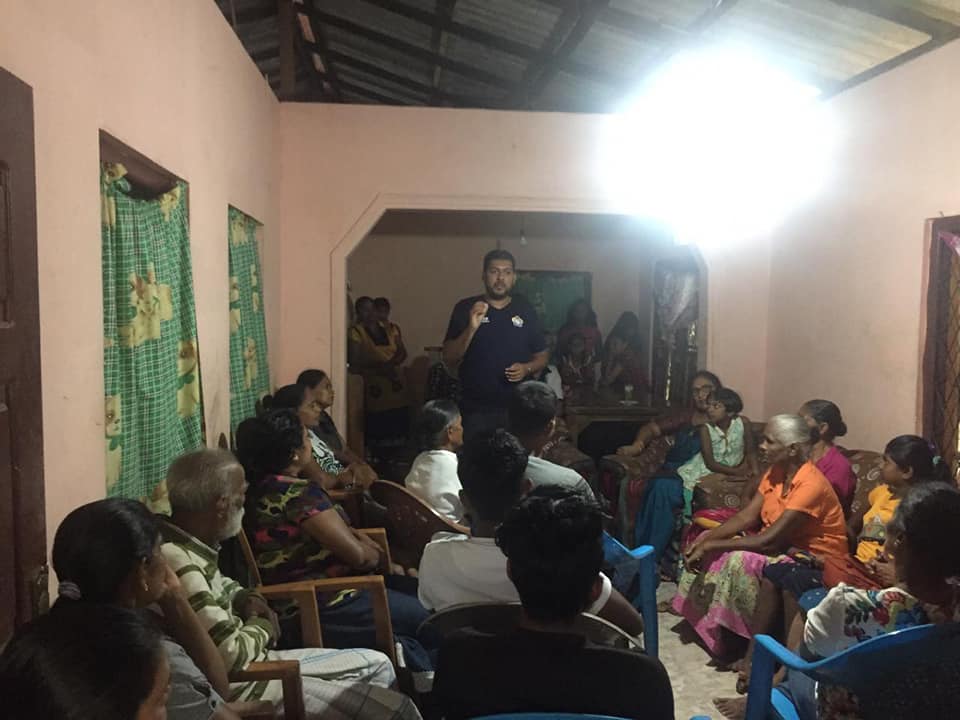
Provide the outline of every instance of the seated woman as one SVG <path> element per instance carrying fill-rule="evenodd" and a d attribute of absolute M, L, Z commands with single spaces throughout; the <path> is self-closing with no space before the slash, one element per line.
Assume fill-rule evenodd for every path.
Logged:
<path fill-rule="evenodd" d="M 650 388 L 644 368 L 645 362 L 641 347 L 639 319 L 633 312 L 624 312 L 611 331 L 603 348 L 601 384 L 621 392 L 626 392 L 625 388 L 632 387 L 636 392 L 646 394 Z"/>
<path fill-rule="evenodd" d="M 801 654 L 813 658 L 829 657 L 856 644 L 893 631 L 929 623 L 960 622 L 960 548 L 955 539 L 955 530 L 960 524 L 960 490 L 946 482 L 927 482 L 908 489 L 887 528 L 884 547 L 895 569 L 892 581 L 879 591 L 858 589 L 842 584 L 830 590 L 825 599 L 808 613 L 804 630 Z M 859 716 L 857 699 L 842 689 L 826 687 L 816 688 L 814 682 L 800 674 L 792 674 L 780 687 L 793 701 L 802 720 L 831 720 L 841 717 L 853 720 Z M 951 716 L 956 718 L 959 706 Z"/>
<path fill-rule="evenodd" d="M 112 605 L 87 604 L 48 613 L 18 629 L 0 655 L 0 695 L 3 699 L 3 717 L 9 720 L 37 720 L 43 718 L 69 718 L 73 720 L 153 720 L 186 716 L 166 712 L 166 707 L 182 686 L 171 675 L 171 668 L 157 632 L 146 624 L 140 615 L 131 610 Z M 227 717 L 236 718 L 231 712 Z"/>
<path fill-rule="evenodd" d="M 799 409 L 798 414 L 803 417 L 811 428 L 814 444 L 811 450 L 810 459 L 824 475 L 836 492 L 846 517 L 849 516 L 856 488 L 857 480 L 849 461 L 834 443 L 835 439 L 846 435 L 847 429 L 839 407 L 828 400 L 816 399 L 807 402 Z"/>
<path fill-rule="evenodd" d="M 588 347 L 584 335 L 578 332 L 574 332 L 569 336 L 565 345 L 560 345 L 559 373 L 564 385 L 572 389 L 583 387 L 593 388 L 598 381 L 599 359 Z"/>
<path fill-rule="evenodd" d="M 711 653 L 719 657 L 725 654 L 724 631 L 748 639 L 754 631 L 749 625 L 755 614 L 762 571 L 773 557 L 800 551 L 824 557 L 843 557 L 847 544 L 842 508 L 829 482 L 808 458 L 812 443 L 810 427 L 799 415 L 776 415 L 768 421 L 760 448 L 761 456 L 770 466 L 749 503 L 727 522 L 698 536 L 685 552 L 685 565 L 672 606 L 675 612 L 683 616 L 703 640 Z"/>
<path fill-rule="evenodd" d="M 320 421 L 323 410 L 320 403 L 313 398 L 313 394 L 305 385 L 293 384 L 279 388 L 274 395 L 266 395 L 261 402 L 266 411 L 289 409 L 296 412 L 308 435 L 311 448 L 311 456 L 305 459 L 301 471 L 303 476 L 320 483 L 324 489 L 351 488 L 357 485 L 368 487 L 376 479 L 376 475 L 367 464 L 357 464 L 346 467 L 337 458 L 334 452 L 311 428 L 317 426 Z"/>
<path fill-rule="evenodd" d="M 664 559 L 678 525 L 678 512 L 683 503 L 682 489 L 676 470 L 702 450 L 700 428 L 709 421 L 708 408 L 715 392 L 723 386 L 718 377 L 707 371 L 698 371 L 692 382 L 692 407 L 674 411 L 660 416 L 640 428 L 633 443 L 618 450 L 618 454 L 638 458 L 643 464 L 646 475 L 634 478 L 632 482 L 620 488 L 620 496 L 614 500 L 620 510 L 620 533 L 629 545 L 653 545 L 658 562 Z M 665 438 L 667 442 L 653 442 L 659 438 Z"/>
<path fill-rule="evenodd" d="M 269 412 L 260 417 L 247 419 L 239 425 L 236 435 L 238 457 L 245 470 L 248 484 L 245 523 L 264 582 L 271 584 L 308 579 L 391 571 L 381 547 L 368 537 L 349 526 L 320 485 L 299 478 L 312 455 L 309 433 L 294 410 L 284 409 Z M 320 598 L 320 616 L 325 640 L 334 647 L 376 647 L 373 607 L 368 592 L 344 591 Z M 416 580 L 386 574 L 385 578 L 393 629 L 404 649 L 408 667 L 420 671 L 431 670 L 431 659 L 416 637 L 418 626 L 429 615 L 416 598 Z M 396 590 L 405 580 L 407 593 Z"/>
<path fill-rule="evenodd" d="M 557 336 L 557 346 L 562 352 L 569 347 L 573 335 L 581 335 L 584 340 L 585 349 L 588 354 L 595 357 L 599 355 L 602 347 L 602 337 L 598 327 L 596 314 L 586 299 L 579 299 L 571 304 L 568 310 L 566 323 L 559 330 Z"/>
<path fill-rule="evenodd" d="M 701 451 L 676 470 L 682 482 L 684 518 L 688 520 L 692 514 L 692 496 L 699 480 L 712 473 L 736 477 L 745 477 L 759 474 L 754 451 L 749 419 L 741 415 L 743 404 L 739 394 L 728 388 L 721 388 L 716 391 L 707 409 L 708 422 L 700 427 L 700 439 Z"/>
<path fill-rule="evenodd" d="M 933 446 L 924 439 L 914 435 L 902 435 L 891 440 L 884 449 L 884 463 L 881 469 L 881 483 L 868 494 L 868 507 L 854 514 L 848 522 L 848 539 L 855 550 L 854 557 L 844 557 L 841 562 L 829 561 L 824 564 L 824 585 L 831 588 L 842 582 L 862 589 L 879 589 L 893 584 L 893 570 L 882 551 L 886 538 L 886 528 L 902 498 L 912 487 L 932 481 L 945 481 L 948 476 L 946 464 L 937 456 Z"/>
<path fill-rule="evenodd" d="M 307 427 L 333 454 L 336 460 L 343 466 L 352 468 L 363 485 L 367 485 L 376 479 L 376 474 L 361 456 L 348 447 L 339 432 L 333 419 L 327 411 L 332 407 L 335 399 L 335 393 L 330 379 L 324 371 L 317 369 L 309 369 L 301 372 L 297 379 L 297 384 L 305 387 L 310 398 L 320 409 L 317 425 Z"/>
<path fill-rule="evenodd" d="M 170 692 L 167 707 L 169 718 L 232 718 L 237 717 L 223 702 L 232 695 L 225 667 L 216 648 L 181 589 L 178 578 L 169 568 L 160 553 L 160 526 L 155 516 L 141 503 L 130 499 L 110 498 L 83 505 L 69 513 L 57 530 L 52 549 L 52 564 L 60 581 L 58 598 L 50 613 L 55 616 L 66 608 L 77 609 L 106 605 L 134 609 L 157 605 L 163 613 L 163 626 L 171 639 L 163 639 L 161 645 L 169 664 Z M 142 613 L 156 625 L 159 621 L 155 615 Z"/>
<path fill-rule="evenodd" d="M 463 522 L 463 507 L 460 497 L 462 487 L 457 472 L 457 451 L 463 446 L 463 435 L 462 418 L 456 405 L 448 400 L 434 400 L 425 404 L 415 429 L 415 436 L 420 450 L 405 480 L 405 487 L 419 497 L 439 514 L 456 523 Z"/>

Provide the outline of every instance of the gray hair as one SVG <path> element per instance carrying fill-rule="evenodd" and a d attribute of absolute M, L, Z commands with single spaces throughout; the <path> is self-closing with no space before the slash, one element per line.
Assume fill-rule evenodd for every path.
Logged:
<path fill-rule="evenodd" d="M 779 414 L 770 418 L 767 423 L 768 432 L 771 437 L 786 446 L 798 444 L 809 445 L 812 441 L 811 430 L 802 416 L 791 414 Z"/>
<path fill-rule="evenodd" d="M 225 449 L 205 448 L 182 455 L 173 461 L 168 470 L 166 479 L 171 509 L 175 512 L 179 511 L 194 512 L 208 510 L 221 498 L 233 492 L 232 484 L 238 476 L 243 477 L 243 470 L 233 453 Z"/>

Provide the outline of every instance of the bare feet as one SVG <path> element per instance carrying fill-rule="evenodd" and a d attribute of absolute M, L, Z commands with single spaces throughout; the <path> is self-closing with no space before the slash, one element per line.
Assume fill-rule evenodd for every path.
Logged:
<path fill-rule="evenodd" d="M 717 698 L 713 699 L 713 703 L 720 713 L 729 720 L 744 720 L 746 712 L 747 698 Z"/>
<path fill-rule="evenodd" d="M 633 444 L 619 447 L 616 452 L 617 455 L 629 457 L 635 457 L 641 454 L 644 448 L 643 444 Z"/>
<path fill-rule="evenodd" d="M 657 608 L 658 613 L 666 613 L 678 616 L 680 615 L 673 609 L 672 601 L 664 600 L 658 603 Z"/>

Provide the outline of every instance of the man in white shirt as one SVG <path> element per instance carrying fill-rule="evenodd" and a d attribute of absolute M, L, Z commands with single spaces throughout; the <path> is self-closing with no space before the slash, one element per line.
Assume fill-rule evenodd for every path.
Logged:
<path fill-rule="evenodd" d="M 507 406 L 508 429 L 520 442 L 529 454 L 526 476 L 533 488 L 548 485 L 563 487 L 580 493 L 590 500 L 595 500 L 594 493 L 584 478 L 574 470 L 558 465 L 539 456 L 554 434 L 558 407 L 558 397 L 550 386 L 542 382 L 529 381 L 521 384 L 514 391 Z"/>
<path fill-rule="evenodd" d="M 458 473 L 462 485 L 461 500 L 472 530 L 472 536 L 438 532 L 424 550 L 419 569 L 419 600 L 429 610 L 441 610 L 460 604 L 487 602 L 518 602 L 519 594 L 507 575 L 506 558 L 494 541 L 496 529 L 510 508 L 514 506 L 531 486 L 525 475 L 527 468 L 527 452 L 516 438 L 503 429 L 479 433 L 465 444 L 460 454 Z M 642 620 L 637 612 L 621 594 L 613 589 L 609 579 L 601 574 L 601 592 L 588 610 L 616 624 L 631 635 L 642 633 Z"/>

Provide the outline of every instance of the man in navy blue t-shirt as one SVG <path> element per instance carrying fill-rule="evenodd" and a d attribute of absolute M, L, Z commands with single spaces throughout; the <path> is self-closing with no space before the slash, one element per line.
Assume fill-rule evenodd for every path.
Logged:
<path fill-rule="evenodd" d="M 443 347 L 443 357 L 448 368 L 458 370 L 462 388 L 461 410 L 465 434 L 468 438 L 477 432 L 506 426 L 506 403 L 515 385 L 530 377 L 537 377 L 547 364 L 548 354 L 539 320 L 532 306 L 522 296 L 512 297 L 511 292 L 515 282 L 515 260 L 511 253 L 503 250 L 492 250 L 484 258 L 483 279 L 486 293 L 460 300 L 453 309 Z"/>

